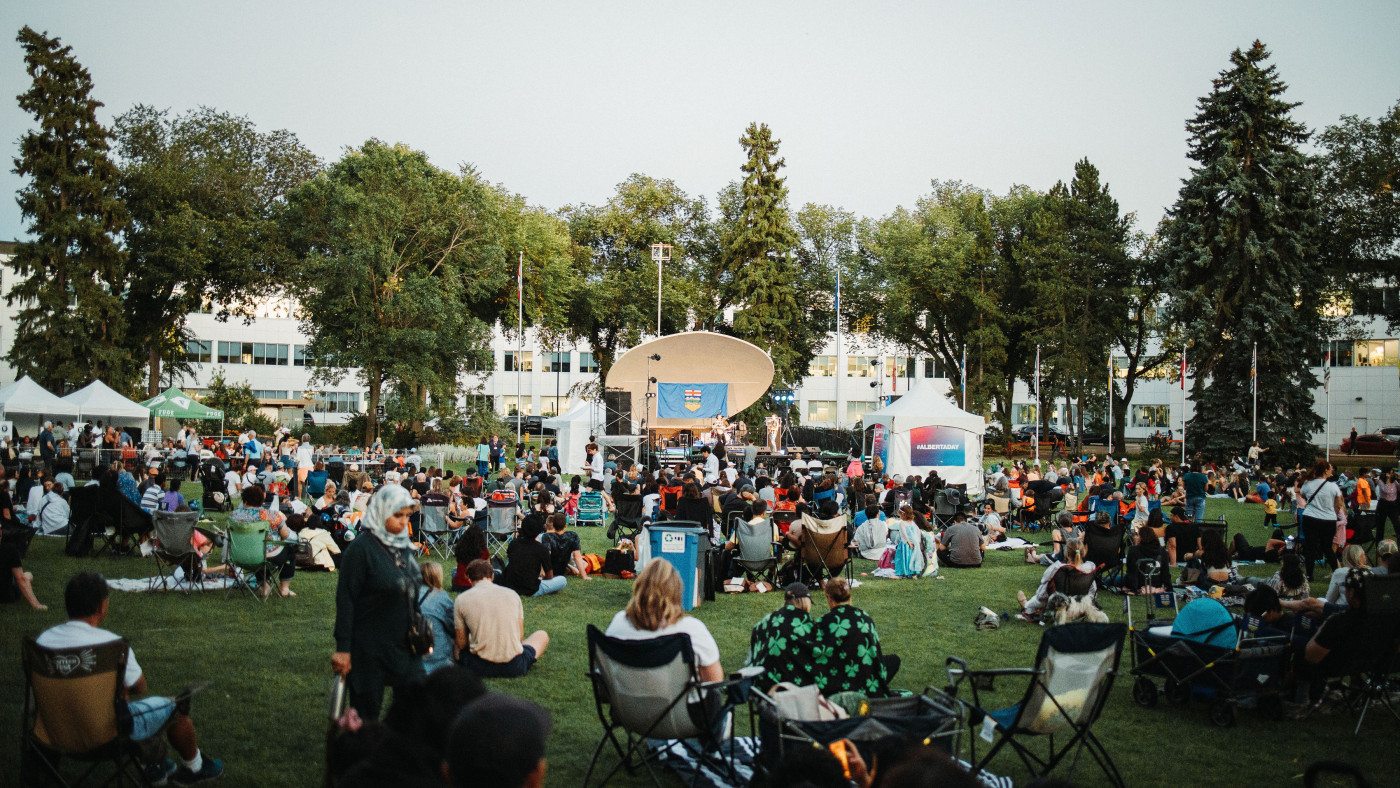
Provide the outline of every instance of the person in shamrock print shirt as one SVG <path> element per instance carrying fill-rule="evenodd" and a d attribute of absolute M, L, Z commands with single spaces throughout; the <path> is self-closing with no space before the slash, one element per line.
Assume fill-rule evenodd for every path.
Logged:
<path fill-rule="evenodd" d="M 809 588 L 803 583 L 792 583 L 784 588 L 785 604 L 761 620 L 753 629 L 748 664 L 764 668 L 764 672 L 754 680 L 754 686 L 767 693 L 776 683 L 787 682 L 800 686 L 814 684 L 812 659 L 816 648 L 816 623 L 810 615 L 811 601 Z"/>
<path fill-rule="evenodd" d="M 890 682 L 898 672 L 900 661 L 898 656 L 883 654 L 873 620 L 868 614 L 850 604 L 850 588 L 843 578 L 834 578 L 826 582 L 825 592 L 831 609 L 817 623 L 817 646 L 813 660 L 814 678 L 823 695 L 829 697 L 837 693 L 851 691 L 874 697 L 887 696 L 890 692 Z"/>

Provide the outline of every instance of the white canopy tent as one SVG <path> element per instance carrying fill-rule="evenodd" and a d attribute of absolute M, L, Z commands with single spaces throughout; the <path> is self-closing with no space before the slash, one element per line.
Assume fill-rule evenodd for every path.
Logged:
<path fill-rule="evenodd" d="M 596 404 L 586 400 L 581 400 L 563 414 L 542 420 L 542 426 L 554 430 L 558 442 L 559 460 L 562 471 L 561 478 L 568 478 L 581 472 L 586 459 L 586 446 L 593 427 L 599 421 L 595 416 Z"/>
<path fill-rule="evenodd" d="M 144 428 L 151 412 L 148 408 L 121 395 L 98 379 L 87 386 L 61 399 L 76 408 L 80 419 L 96 416 L 125 419 L 140 419 Z"/>
<path fill-rule="evenodd" d="M 924 476 L 935 469 L 948 484 L 966 484 L 969 495 L 980 495 L 983 491 L 983 443 L 986 425 L 983 417 L 961 410 L 946 396 L 926 383 L 915 388 L 888 406 L 863 416 L 864 428 L 879 424 L 871 454 L 880 456 L 886 474 L 916 474 Z"/>
<path fill-rule="evenodd" d="M 0 416 L 8 418 L 18 415 L 70 415 L 77 416 L 78 410 L 74 405 L 51 393 L 35 382 L 31 377 L 27 375 L 0 390 Z"/>

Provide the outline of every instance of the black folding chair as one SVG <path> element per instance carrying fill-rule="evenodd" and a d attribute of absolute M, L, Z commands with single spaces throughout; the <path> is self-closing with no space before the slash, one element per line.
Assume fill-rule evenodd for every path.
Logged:
<path fill-rule="evenodd" d="M 625 640 L 608 637 L 591 624 L 587 628 L 589 671 L 597 713 L 604 729 L 583 779 L 586 788 L 605 747 L 610 744 L 620 759 L 598 785 L 604 785 L 622 768 L 632 774 L 642 766 L 659 788 L 661 783 L 653 765 L 657 755 L 649 749 L 648 740 L 679 742 L 698 760 L 716 767 L 732 778 L 729 784 L 740 784 L 731 757 L 725 761 L 721 742 L 734 705 L 722 696 L 724 690 L 748 681 L 740 677 L 717 682 L 701 682 L 689 635 L 667 635 L 645 640 Z"/>
<path fill-rule="evenodd" d="M 1000 738 L 979 761 L 976 752 L 976 735 L 971 736 L 971 773 L 980 773 L 1004 746 L 1010 746 L 1035 778 L 1048 775 L 1072 752 L 1071 774 L 1082 751 L 1088 751 L 1113 786 L 1123 786 L 1125 782 L 1092 729 L 1110 692 L 1124 645 L 1126 624 L 1069 623 L 1044 630 L 1034 667 L 972 671 L 961 657 L 949 657 L 946 662 L 950 683 L 944 694 L 958 701 L 968 713 L 968 723 L 975 728 L 981 726 L 986 737 L 999 732 Z M 988 711 L 981 694 L 992 691 L 997 677 L 1028 676 L 1028 685 L 1018 704 Z M 1048 751 L 1043 757 L 1021 739 L 1044 736 L 1048 741 Z M 971 685 L 971 702 L 956 696 L 964 680 Z"/>
<path fill-rule="evenodd" d="M 635 541 L 642 528 L 647 520 L 643 511 L 643 496 L 636 494 L 619 493 L 613 497 L 615 509 L 613 520 L 609 527 L 609 536 L 616 542 L 624 538 Z"/>

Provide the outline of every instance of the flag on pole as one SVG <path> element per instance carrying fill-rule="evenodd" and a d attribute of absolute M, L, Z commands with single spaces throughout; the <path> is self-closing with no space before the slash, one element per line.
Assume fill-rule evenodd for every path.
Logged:
<path fill-rule="evenodd" d="M 1251 370 L 1251 391 L 1257 394 L 1257 368 L 1258 362 L 1257 343 L 1255 343 L 1253 347 Z"/>
<path fill-rule="evenodd" d="M 1187 359 L 1184 350 L 1183 353 L 1180 368 L 1180 388 L 1184 391 L 1185 387 L 1187 368 Z"/>
<path fill-rule="evenodd" d="M 965 346 L 962 353 L 961 372 L 962 406 L 965 411 L 967 405 L 967 351 Z"/>
<path fill-rule="evenodd" d="M 518 301 L 523 302 L 523 254 L 518 257 L 517 282 L 517 291 Z"/>
<path fill-rule="evenodd" d="M 1331 358 L 1330 350 L 1325 353 L 1323 369 L 1324 367 L 1324 392 L 1330 392 Z"/>
<path fill-rule="evenodd" d="M 834 305 L 835 319 L 839 327 L 840 320 L 840 303 L 841 281 L 841 272 L 839 263 L 836 268 L 836 287 Z"/>

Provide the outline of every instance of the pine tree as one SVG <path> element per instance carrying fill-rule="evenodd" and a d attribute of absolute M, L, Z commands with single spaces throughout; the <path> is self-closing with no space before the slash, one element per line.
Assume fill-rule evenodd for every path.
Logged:
<path fill-rule="evenodd" d="M 7 359 L 21 375 L 28 374 L 47 388 L 61 392 L 100 378 L 120 390 L 130 381 L 134 366 L 121 344 L 124 322 L 121 294 L 124 259 L 115 237 L 124 225 L 124 211 L 117 197 L 118 170 L 108 156 L 110 133 L 98 123 L 95 112 L 102 104 L 91 97 L 92 77 L 72 56 L 71 48 L 26 26 L 18 36 L 33 85 L 18 98 L 20 108 L 35 117 L 39 127 L 22 136 L 14 172 L 30 180 L 17 197 L 31 240 L 20 241 L 10 264 L 17 280 L 6 296 L 9 304 L 20 303 L 14 342 Z"/>
<path fill-rule="evenodd" d="M 777 379 L 794 383 L 804 372 L 812 351 L 805 349 L 810 343 L 800 341 L 804 315 L 795 293 L 797 275 L 791 253 L 799 241 L 788 212 L 785 179 L 777 175 L 786 162 L 776 156 L 780 140 L 774 139 L 766 124 L 751 123 L 740 141 L 749 157 L 741 169 L 746 175 L 740 187 L 741 204 L 738 217 L 726 230 L 723 247 L 723 264 L 731 293 L 729 302 L 738 306 L 733 323 L 734 334 L 768 351 L 774 360 Z"/>
<path fill-rule="evenodd" d="M 1189 358 L 1196 375 L 1193 393 L 1196 414 L 1188 431 L 1188 450 L 1213 460 L 1242 453 L 1251 442 L 1253 347 L 1258 346 L 1258 438 L 1271 460 L 1312 459 L 1311 434 L 1323 426 L 1314 411 L 1312 389 L 1318 384 L 1309 367 L 1325 329 L 1319 294 L 1329 287 L 1327 272 L 1315 252 L 1318 220 L 1310 162 L 1298 148 L 1310 137 L 1307 128 L 1290 117 L 1295 104 L 1283 99 L 1286 88 L 1263 45 L 1257 41 L 1246 51 L 1236 51 L 1189 123 L 1189 157 L 1196 162 L 1167 218 L 1163 241 L 1173 277 L 1172 313 L 1190 341 Z"/>

